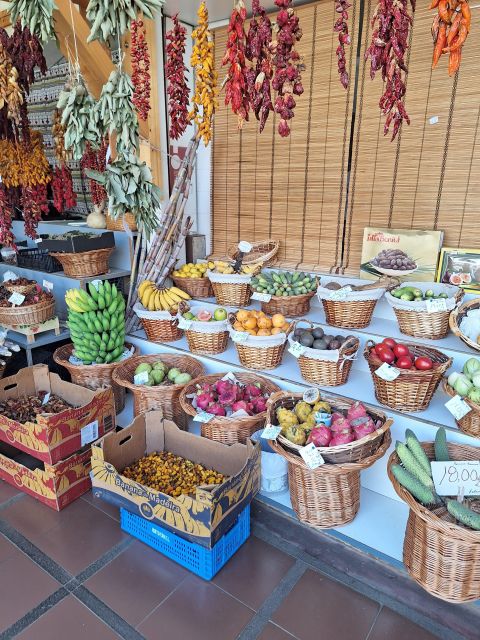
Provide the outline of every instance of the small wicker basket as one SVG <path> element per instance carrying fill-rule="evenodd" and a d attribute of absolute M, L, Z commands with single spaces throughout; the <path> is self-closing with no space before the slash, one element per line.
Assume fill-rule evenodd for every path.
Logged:
<path fill-rule="evenodd" d="M 128 213 L 115 219 L 107 213 L 106 216 L 106 221 L 107 229 L 113 231 L 125 231 L 124 221 L 130 230 L 131 231 L 137 231 L 137 226 L 135 218 L 131 213 Z"/>
<path fill-rule="evenodd" d="M 114 250 L 114 246 L 107 248 L 75 253 L 71 253 L 51 252 L 50 255 L 57 259 L 62 265 L 65 275 L 72 278 L 86 278 L 106 274 L 109 269 L 109 259 Z"/>
<path fill-rule="evenodd" d="M 114 394 L 116 414 L 118 414 L 125 408 L 125 388 L 119 385 L 113 381 L 113 373 L 116 367 L 124 362 L 119 362 L 104 364 L 78 365 L 72 364 L 69 359 L 73 352 L 74 344 L 68 344 L 56 349 L 53 355 L 54 361 L 59 365 L 64 367 L 70 374 L 73 383 L 95 390 L 104 386 L 111 386 Z M 127 343 L 125 343 L 126 348 L 134 349 L 133 356 L 138 353 L 138 349 Z"/>
<path fill-rule="evenodd" d="M 207 270 L 207 277 L 211 282 L 216 301 L 218 305 L 222 306 L 241 307 L 249 306 L 252 293 L 250 282 L 251 282 L 252 275 L 232 274 L 221 274 Z"/>
<path fill-rule="evenodd" d="M 468 398 L 466 397 L 462 399 L 471 409 L 464 417 L 455 421 L 460 430 L 470 436 L 480 438 L 480 405 L 473 402 Z M 452 397 L 457 395 L 455 391 L 448 383 L 445 378 L 443 381 L 443 388 L 448 395 Z"/>
<path fill-rule="evenodd" d="M 235 314 L 229 314 L 229 330 L 236 348 L 241 365 L 249 369 L 262 370 L 271 370 L 276 368 L 281 364 L 287 343 L 287 339 L 292 329 L 293 325 L 292 323 L 287 332 L 271 336 L 253 336 L 246 333 L 241 334 L 246 340 L 239 341 L 235 335 L 239 333 L 232 328 L 235 321 Z"/>
<path fill-rule="evenodd" d="M 133 382 L 135 369 L 142 363 L 154 364 L 160 360 L 170 368 L 176 367 L 185 373 L 189 373 L 194 378 L 204 375 L 204 367 L 200 362 L 190 356 L 162 354 L 132 357 L 118 365 L 113 372 L 113 379 L 116 384 L 131 391 L 134 396 L 134 415 L 136 416 L 147 411 L 161 408 L 166 418 L 172 420 L 183 430 L 188 429 L 188 419 L 179 402 L 180 393 L 185 385 L 177 385 L 173 384 L 152 386 L 137 385 Z"/>
<path fill-rule="evenodd" d="M 274 263 L 280 244 L 278 240 L 267 240 L 250 243 L 252 246 L 252 250 L 243 257 L 243 264 L 247 265 L 258 264 L 264 266 L 266 266 Z M 230 259 L 235 261 L 239 252 L 238 243 L 230 246 L 227 250 L 227 254 Z"/>
<path fill-rule="evenodd" d="M 387 465 L 388 476 L 397 494 L 410 507 L 403 548 L 403 561 L 411 577 L 423 588 L 431 594 L 446 601 L 455 603 L 470 602 L 480 598 L 480 531 L 473 530 L 456 523 L 445 507 L 439 506 L 431 510 L 417 502 L 413 496 L 397 481 L 392 472 L 392 464 L 399 464 L 398 456 L 395 451 L 390 455 Z M 450 459 L 459 461 L 480 460 L 480 448 L 464 445 L 449 443 L 448 448 Z M 421 443 L 429 459 L 434 459 L 434 443 Z"/>
<path fill-rule="evenodd" d="M 453 333 L 458 337 L 466 344 L 473 349 L 480 351 L 480 342 L 476 342 L 461 332 L 460 326 L 463 319 L 467 316 L 470 311 L 480 308 L 480 299 L 478 298 L 465 302 L 458 307 L 450 314 L 449 321 L 450 327 Z M 480 340 L 480 331 L 479 333 L 478 340 Z"/>
<path fill-rule="evenodd" d="M 190 297 L 196 299 L 213 297 L 214 294 L 211 282 L 207 277 L 198 278 L 184 277 L 171 277 L 176 286 L 190 295 Z"/>
<path fill-rule="evenodd" d="M 340 295 L 337 290 L 331 290 L 326 287 L 320 286 L 317 291 L 317 296 L 323 306 L 327 323 L 332 326 L 351 329 L 359 329 L 364 328 L 370 324 L 375 307 L 378 301 L 383 295 L 389 285 L 385 282 L 385 286 L 378 286 L 366 289 L 351 291 L 347 292 L 347 287 L 344 287 L 344 296 L 340 299 L 336 299 Z"/>
<path fill-rule="evenodd" d="M 143 307 L 140 303 L 136 303 L 133 309 L 137 316 L 139 317 L 149 341 L 157 343 L 171 342 L 179 340 L 183 337 L 183 331 L 178 326 L 178 320 L 177 316 L 171 314 L 167 311 L 149 311 Z"/>
<path fill-rule="evenodd" d="M 375 344 L 371 341 L 367 341 L 364 352 L 374 384 L 376 398 L 382 404 L 400 412 L 417 412 L 427 409 L 436 390 L 440 383 L 443 376 L 451 365 L 452 359 L 435 349 L 428 347 L 424 347 L 414 343 L 402 343 L 407 346 L 414 357 L 426 356 L 439 365 L 434 368 L 424 371 L 413 369 L 399 369 L 400 373 L 396 380 L 388 381 L 381 378 L 374 373 L 383 363 L 371 348 Z"/>
<path fill-rule="evenodd" d="M 262 312 L 270 316 L 278 313 L 290 318 L 301 317 L 307 314 L 310 310 L 310 305 L 311 299 L 315 296 L 315 292 L 309 292 L 309 293 L 287 297 L 277 296 L 272 296 L 270 301 L 261 303 Z"/>
<path fill-rule="evenodd" d="M 52 297 L 38 303 L 26 306 L 12 307 L 0 307 L 0 325 L 14 326 L 40 324 L 54 317 L 55 313 L 55 299 Z"/>
<path fill-rule="evenodd" d="M 187 339 L 189 347 L 191 353 L 202 355 L 216 355 L 224 352 L 227 348 L 229 335 L 227 320 L 206 322 L 198 321 L 187 321 L 179 316 L 179 325 L 182 326 L 182 321 L 187 323 L 184 327 L 185 335 Z M 196 311 L 193 306 L 190 310 L 196 316 Z"/>
<path fill-rule="evenodd" d="M 202 424 L 201 436 L 226 444 L 245 443 L 255 431 L 259 430 L 265 423 L 266 411 L 256 415 L 232 418 L 224 417 L 216 417 L 208 422 Z M 219 373 L 200 377 L 184 387 L 180 395 L 180 404 L 186 414 L 196 417 L 197 413 L 188 396 L 197 392 L 197 385 L 212 384 L 223 378 L 227 373 Z M 244 384 L 251 384 L 260 383 L 263 393 L 271 394 L 279 390 L 278 386 L 269 380 L 254 373 L 234 373 L 237 380 Z"/>

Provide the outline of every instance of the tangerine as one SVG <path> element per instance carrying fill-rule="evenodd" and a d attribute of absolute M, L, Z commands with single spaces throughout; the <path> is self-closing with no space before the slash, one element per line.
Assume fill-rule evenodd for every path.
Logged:
<path fill-rule="evenodd" d="M 257 325 L 257 321 L 255 317 L 249 317 L 242 323 L 245 329 L 255 329 Z"/>
<path fill-rule="evenodd" d="M 271 334 L 271 333 L 270 329 L 262 328 L 258 330 L 257 335 L 258 336 L 270 336 Z"/>
<path fill-rule="evenodd" d="M 285 317 L 281 314 L 274 314 L 272 317 L 272 323 L 274 327 L 279 327 L 279 328 L 283 327 L 286 322 L 286 321 Z"/>
<path fill-rule="evenodd" d="M 272 323 L 271 319 L 265 316 L 262 316 L 257 319 L 257 324 L 259 328 L 264 329 L 269 329 L 272 327 Z"/>
<path fill-rule="evenodd" d="M 283 329 L 279 327 L 273 327 L 271 330 L 271 335 L 276 335 L 283 332 Z"/>
<path fill-rule="evenodd" d="M 233 325 L 233 328 L 238 331 L 244 331 L 244 327 L 243 327 L 242 323 L 237 320 Z"/>
<path fill-rule="evenodd" d="M 244 322 L 245 321 L 249 318 L 250 314 L 250 312 L 246 310 L 239 310 L 236 315 L 236 319 L 240 322 Z"/>

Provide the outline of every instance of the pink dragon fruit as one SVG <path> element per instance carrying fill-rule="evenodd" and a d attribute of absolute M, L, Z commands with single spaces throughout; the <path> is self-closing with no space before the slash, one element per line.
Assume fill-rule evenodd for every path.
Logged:
<path fill-rule="evenodd" d="M 362 403 L 358 402 L 354 402 L 348 410 L 347 415 L 347 419 L 351 421 L 363 417 L 367 417 L 367 413 L 365 407 Z"/>
<path fill-rule="evenodd" d="M 340 432 L 346 430 L 350 430 L 351 426 L 350 427 L 350 422 L 343 416 L 339 418 L 331 423 L 331 430 L 336 433 L 336 432 Z"/>
<path fill-rule="evenodd" d="M 253 384 L 250 384 L 245 387 L 244 391 L 245 395 L 249 400 L 255 398 L 260 397 L 262 394 L 261 389 L 257 386 Z"/>
<path fill-rule="evenodd" d="M 207 410 L 207 408 L 210 404 L 215 402 L 215 400 L 214 396 L 210 393 L 203 393 L 199 395 L 198 395 L 196 399 L 196 401 L 198 409 L 203 410 Z"/>
<path fill-rule="evenodd" d="M 331 415 L 331 420 L 332 424 L 338 420 L 342 420 L 346 418 L 345 417 L 342 413 L 338 412 L 333 412 Z"/>
<path fill-rule="evenodd" d="M 355 440 L 359 440 L 374 432 L 375 430 L 375 425 L 369 417 L 365 422 L 357 425 L 353 427 L 353 429 L 355 436 Z"/>
<path fill-rule="evenodd" d="M 243 400 L 242 400 L 235 402 L 232 406 L 232 411 L 235 412 L 241 410 L 248 412 L 248 408 L 247 403 Z"/>
<path fill-rule="evenodd" d="M 376 428 L 374 423 L 371 417 L 369 416 L 364 416 L 351 421 L 351 427 L 354 428 L 362 426 L 367 426 L 371 428 L 373 431 Z"/>
<path fill-rule="evenodd" d="M 324 447 L 328 446 L 332 438 L 332 432 L 328 427 L 324 426 L 319 426 L 312 429 L 308 438 L 307 443 L 308 444 L 312 442 L 314 443 L 316 447 Z"/>
<path fill-rule="evenodd" d="M 214 387 L 216 392 L 220 395 L 221 395 L 227 392 L 231 392 L 235 390 L 235 385 L 231 382 L 227 380 L 219 380 L 215 383 Z"/>
<path fill-rule="evenodd" d="M 236 394 L 235 389 L 233 386 L 230 390 L 225 390 L 219 394 L 218 401 L 221 405 L 225 407 L 230 406 L 234 404 L 236 400 Z"/>
<path fill-rule="evenodd" d="M 217 403 L 212 403 L 214 404 L 209 405 L 207 411 L 209 413 L 213 415 L 220 416 L 226 416 L 226 412 L 225 408 Z"/>
<path fill-rule="evenodd" d="M 267 406 L 266 399 L 263 397 L 256 397 L 252 402 L 254 413 L 257 414 L 261 413 L 267 410 Z"/>
<path fill-rule="evenodd" d="M 213 384 L 208 383 L 204 383 L 201 385 L 197 385 L 197 394 L 200 395 L 206 393 L 211 394 L 215 393 L 215 389 Z"/>
<path fill-rule="evenodd" d="M 254 408 L 252 403 L 251 402 L 247 402 L 247 411 L 249 414 L 250 415 L 254 415 Z"/>
<path fill-rule="evenodd" d="M 336 433 L 330 442 L 328 446 L 332 447 L 352 443 L 355 439 L 354 432 L 350 430 L 339 433 Z"/>

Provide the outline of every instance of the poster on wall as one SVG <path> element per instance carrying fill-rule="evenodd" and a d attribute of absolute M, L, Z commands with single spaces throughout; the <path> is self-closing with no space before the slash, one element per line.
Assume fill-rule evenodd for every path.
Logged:
<path fill-rule="evenodd" d="M 443 240 L 443 232 L 439 231 L 366 227 L 364 233 L 360 271 L 360 278 L 373 280 L 385 275 L 399 277 L 403 280 L 416 281 L 434 281 L 436 272 L 438 256 Z"/>
<path fill-rule="evenodd" d="M 441 250 L 437 272 L 436 281 L 461 287 L 467 292 L 479 294 L 480 288 L 480 250 L 474 249 L 451 248 L 445 247 Z"/>

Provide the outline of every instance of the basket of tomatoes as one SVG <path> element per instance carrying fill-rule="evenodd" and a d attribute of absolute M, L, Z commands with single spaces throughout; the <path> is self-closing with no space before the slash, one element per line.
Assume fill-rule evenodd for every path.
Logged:
<path fill-rule="evenodd" d="M 384 405 L 401 412 L 415 412 L 427 409 L 435 392 L 441 381 L 442 377 L 451 365 L 453 360 L 436 349 L 412 343 L 397 342 L 391 338 L 386 338 L 383 342 L 375 344 L 372 340 L 367 341 L 364 352 L 372 377 L 377 400 Z"/>

